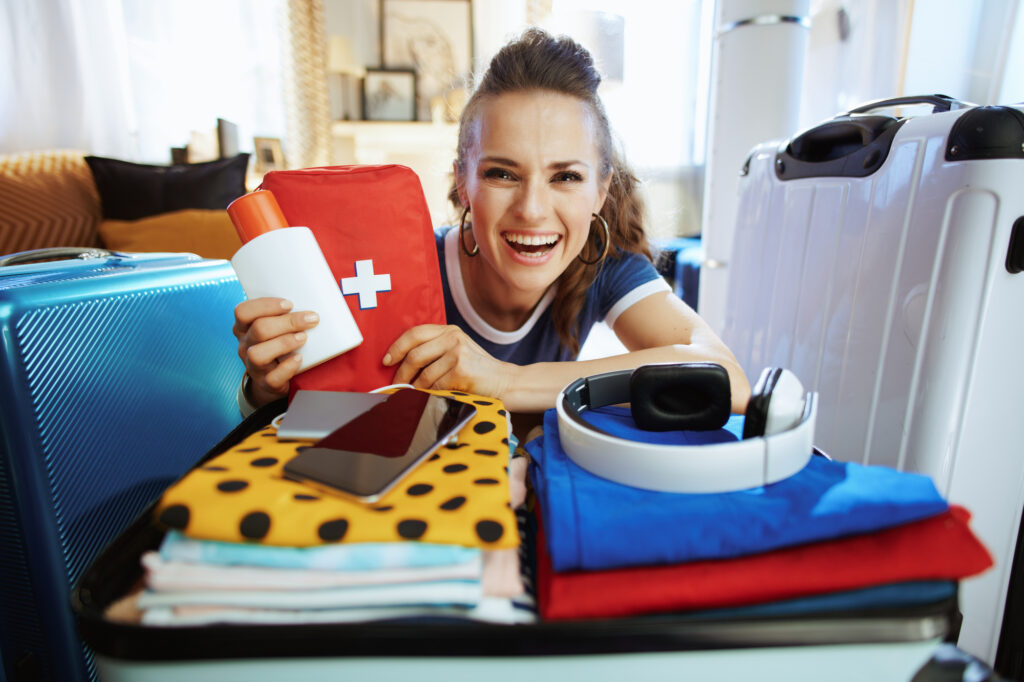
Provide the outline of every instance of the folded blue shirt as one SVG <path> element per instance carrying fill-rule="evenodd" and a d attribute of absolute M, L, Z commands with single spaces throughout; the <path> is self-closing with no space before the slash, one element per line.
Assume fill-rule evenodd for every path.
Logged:
<path fill-rule="evenodd" d="M 560 446 L 556 412 L 550 409 L 544 417 L 544 434 L 525 445 L 532 457 L 530 476 L 544 514 L 548 550 L 555 571 L 594 570 L 628 566 L 666 564 L 749 555 L 795 545 L 873 531 L 939 514 L 948 508 L 929 477 L 882 467 L 835 461 L 815 455 L 799 473 L 774 484 L 728 493 L 694 494 L 656 492 L 627 486 L 596 476 L 575 464 Z M 649 432 L 638 429 L 626 409 L 614 406 L 585 411 L 584 418 L 607 432 L 631 440 L 683 444 L 736 439 L 742 430 L 742 417 L 734 416 L 721 432 Z"/>

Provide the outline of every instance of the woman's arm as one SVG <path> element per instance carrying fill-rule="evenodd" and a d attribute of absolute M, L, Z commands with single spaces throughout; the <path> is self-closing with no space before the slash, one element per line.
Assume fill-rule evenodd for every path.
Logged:
<path fill-rule="evenodd" d="M 416 327 L 402 335 L 389 350 L 384 364 L 399 366 L 394 381 L 412 384 L 422 388 L 443 388 L 461 390 L 498 397 L 511 412 L 537 412 L 553 407 L 559 391 L 571 381 L 584 376 L 653 363 L 678 362 L 714 362 L 724 366 L 730 377 L 733 412 L 744 412 L 750 393 L 749 382 L 734 356 L 706 323 L 688 306 L 671 292 L 660 292 L 646 297 L 629 307 L 615 320 L 614 331 L 630 352 L 610 357 L 577 362 L 544 362 L 521 366 L 496 360 L 482 349 L 457 327 L 427 325 Z"/>

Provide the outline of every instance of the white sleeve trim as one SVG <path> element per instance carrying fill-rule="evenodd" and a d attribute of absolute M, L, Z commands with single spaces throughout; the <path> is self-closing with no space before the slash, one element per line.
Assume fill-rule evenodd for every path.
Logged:
<path fill-rule="evenodd" d="M 604 321 L 609 327 L 613 327 L 618 317 L 630 307 L 641 300 L 656 293 L 663 292 L 671 292 L 672 290 L 662 276 L 642 284 L 630 291 L 616 302 L 605 316 Z"/>

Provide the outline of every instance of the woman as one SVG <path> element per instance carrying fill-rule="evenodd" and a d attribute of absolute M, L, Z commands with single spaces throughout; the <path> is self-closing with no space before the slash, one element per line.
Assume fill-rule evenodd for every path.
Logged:
<path fill-rule="evenodd" d="M 748 381 L 731 352 L 693 310 L 675 296 L 653 266 L 642 224 L 643 208 L 633 175 L 615 153 L 605 111 L 596 91 L 601 80 L 587 51 L 572 40 L 532 29 L 496 54 L 478 89 L 469 100 L 461 118 L 452 202 L 463 211 L 460 227 L 437 233 L 449 325 L 420 325 L 397 338 L 382 360 L 396 369 L 394 381 L 424 388 L 458 389 L 500 398 L 512 413 L 540 412 L 553 406 L 559 390 L 577 377 L 652 363 L 710 361 L 723 365 L 730 376 L 733 412 L 744 412 L 750 391 Z M 300 360 L 283 357 L 303 346 L 306 330 L 316 325 L 315 313 L 289 312 L 290 304 L 279 299 L 255 299 L 238 305 L 234 330 L 251 382 L 250 401 L 259 405 L 286 394 Z M 578 362 L 573 360 L 594 323 L 604 318 L 629 351 L 618 356 Z"/>

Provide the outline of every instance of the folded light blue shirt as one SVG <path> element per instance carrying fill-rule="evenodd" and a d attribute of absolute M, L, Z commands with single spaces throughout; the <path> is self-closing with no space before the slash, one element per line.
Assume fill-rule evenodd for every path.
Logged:
<path fill-rule="evenodd" d="M 728 493 L 694 494 L 656 492 L 627 486 L 596 476 L 575 464 L 560 446 L 556 412 L 550 409 L 544 417 L 544 434 L 525 445 L 533 459 L 529 473 L 543 511 L 548 550 L 555 571 L 593 570 L 642 565 L 674 564 L 698 560 L 730 558 L 854 534 L 870 532 L 942 513 L 948 506 L 927 476 L 813 456 L 804 470 L 775 484 Z M 611 434 L 627 439 L 681 444 L 736 439 L 742 431 L 742 417 L 734 416 L 721 432 L 648 432 L 637 429 L 627 409 L 613 406 L 584 411 L 584 418 Z"/>
<path fill-rule="evenodd" d="M 180 561 L 219 565 L 244 565 L 273 568 L 362 571 L 390 568 L 414 568 L 462 564 L 477 560 L 481 554 L 481 549 L 454 545 L 413 542 L 365 543 L 336 544 L 308 547 L 273 546 L 194 539 L 173 530 L 167 533 L 160 547 L 160 555 L 166 561 Z"/>

